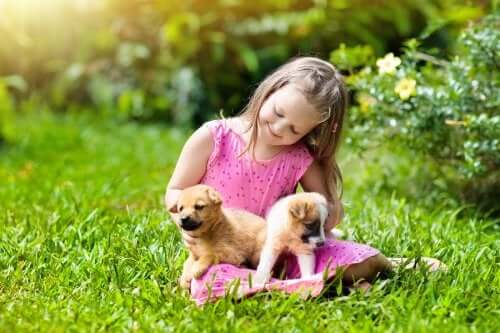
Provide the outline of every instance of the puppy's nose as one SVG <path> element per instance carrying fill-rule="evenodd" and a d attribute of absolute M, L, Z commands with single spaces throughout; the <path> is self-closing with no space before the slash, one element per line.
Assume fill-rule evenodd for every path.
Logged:
<path fill-rule="evenodd" d="M 185 217 L 181 217 L 180 222 L 182 227 L 184 228 L 185 226 L 189 226 L 189 225 L 193 224 L 193 220 L 188 216 L 183 216 Z"/>
<path fill-rule="evenodd" d="M 197 229 L 200 225 L 200 223 L 199 223 L 187 216 L 188 217 L 182 217 L 180 218 L 180 222 L 181 228 L 185 230 L 190 231 Z"/>

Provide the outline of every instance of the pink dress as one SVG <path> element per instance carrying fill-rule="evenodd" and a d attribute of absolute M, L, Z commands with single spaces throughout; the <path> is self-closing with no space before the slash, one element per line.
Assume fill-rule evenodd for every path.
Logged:
<path fill-rule="evenodd" d="M 212 186 L 222 194 L 224 207 L 244 209 L 263 217 L 274 203 L 280 198 L 295 192 L 300 179 L 314 160 L 304 143 L 300 143 L 288 148 L 269 160 L 263 161 L 254 161 L 248 152 L 238 158 L 246 145 L 241 136 L 230 128 L 227 120 L 214 120 L 203 125 L 209 127 L 213 137 L 213 150 L 208 162 L 206 172 L 200 183 Z M 244 296 L 267 290 L 282 290 L 289 293 L 298 292 L 303 295 L 318 295 L 324 287 L 325 280 L 334 276 L 337 267 L 346 266 L 361 262 L 380 252 L 368 246 L 347 241 L 328 239 L 326 244 L 315 251 L 316 259 L 315 275 L 309 278 L 301 278 L 296 256 L 288 254 L 283 255 L 278 263 L 283 268 L 283 280 L 273 278 L 265 287 L 248 286 L 248 277 L 252 270 L 227 264 L 213 265 L 199 280 L 193 280 L 191 286 L 191 297 L 199 304 L 225 296 L 230 286 L 238 279 Z"/>

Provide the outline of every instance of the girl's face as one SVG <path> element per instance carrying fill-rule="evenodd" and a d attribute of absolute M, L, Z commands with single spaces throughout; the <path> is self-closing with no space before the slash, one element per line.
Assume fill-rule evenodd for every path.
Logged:
<path fill-rule="evenodd" d="M 293 84 L 289 84 L 275 92 L 267 98 L 261 107 L 258 120 L 259 124 L 258 140 L 265 144 L 272 146 L 282 146 L 294 144 L 311 131 L 314 127 L 318 125 L 321 119 L 320 113 L 307 100 L 297 87 Z"/>

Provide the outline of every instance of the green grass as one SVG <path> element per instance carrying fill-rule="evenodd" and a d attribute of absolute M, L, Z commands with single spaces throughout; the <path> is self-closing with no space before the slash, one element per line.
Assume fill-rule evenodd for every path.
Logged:
<path fill-rule="evenodd" d="M 418 165 L 414 160 L 400 162 L 388 160 L 394 167 L 394 178 L 383 174 L 380 164 L 354 158 L 347 152 L 343 156 L 347 217 L 342 227 L 354 239 L 381 249 L 387 256 L 436 256 L 451 267 L 448 273 L 430 274 L 424 270 L 398 271 L 389 280 L 377 282 L 368 297 L 356 292 L 345 296 L 305 300 L 276 293 L 264 294 L 238 302 L 227 299 L 198 308 L 176 284 L 186 254 L 176 229 L 169 221 L 162 204 L 162 194 L 187 133 L 157 125 L 140 125 L 87 116 L 34 114 L 15 119 L 13 144 L 0 149 L 0 331 L 152 331 L 316 331 L 390 331 L 403 332 L 500 331 L 500 311 L 499 234 L 498 221 L 482 217 L 471 208 L 465 210 L 445 198 L 442 193 L 429 191 L 418 195 L 418 188 L 406 199 L 385 184 L 404 181 Z"/>

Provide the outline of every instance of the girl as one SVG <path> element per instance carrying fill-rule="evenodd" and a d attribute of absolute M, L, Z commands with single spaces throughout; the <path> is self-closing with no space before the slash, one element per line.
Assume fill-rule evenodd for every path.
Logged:
<path fill-rule="evenodd" d="M 243 209 L 264 217 L 271 206 L 282 197 L 295 192 L 299 183 L 305 191 L 318 192 L 326 196 L 330 204 L 330 215 L 325 227 L 327 233 L 341 221 L 342 207 L 337 190 L 341 190 L 342 179 L 335 155 L 339 143 L 348 96 L 340 73 L 329 63 L 315 57 L 302 57 L 294 59 L 280 67 L 260 84 L 240 116 L 208 122 L 193 133 L 184 146 L 167 188 L 165 202 L 168 210 L 175 204 L 181 189 L 200 183 L 210 185 L 220 192 L 223 197 L 224 206 Z M 369 281 L 381 272 L 391 268 L 391 262 L 377 250 L 365 245 L 344 241 L 329 239 L 327 243 L 316 251 L 316 273 L 328 268 L 331 277 L 338 266 L 344 268 L 343 279 L 347 284 L 360 279 Z M 237 277 L 245 279 L 249 270 L 228 265 L 215 265 L 198 281 L 193 281 L 191 291 L 198 303 L 203 303 L 208 296 L 204 279 L 212 281 L 211 297 L 224 295 L 224 283 Z M 319 276 L 313 281 L 294 280 L 290 283 L 277 280 L 275 287 L 289 291 L 305 286 L 314 292 L 322 288 L 322 274 L 315 274 Z M 292 279 L 300 276 L 295 257 L 287 256 L 280 261 L 286 265 L 286 279 Z"/>

